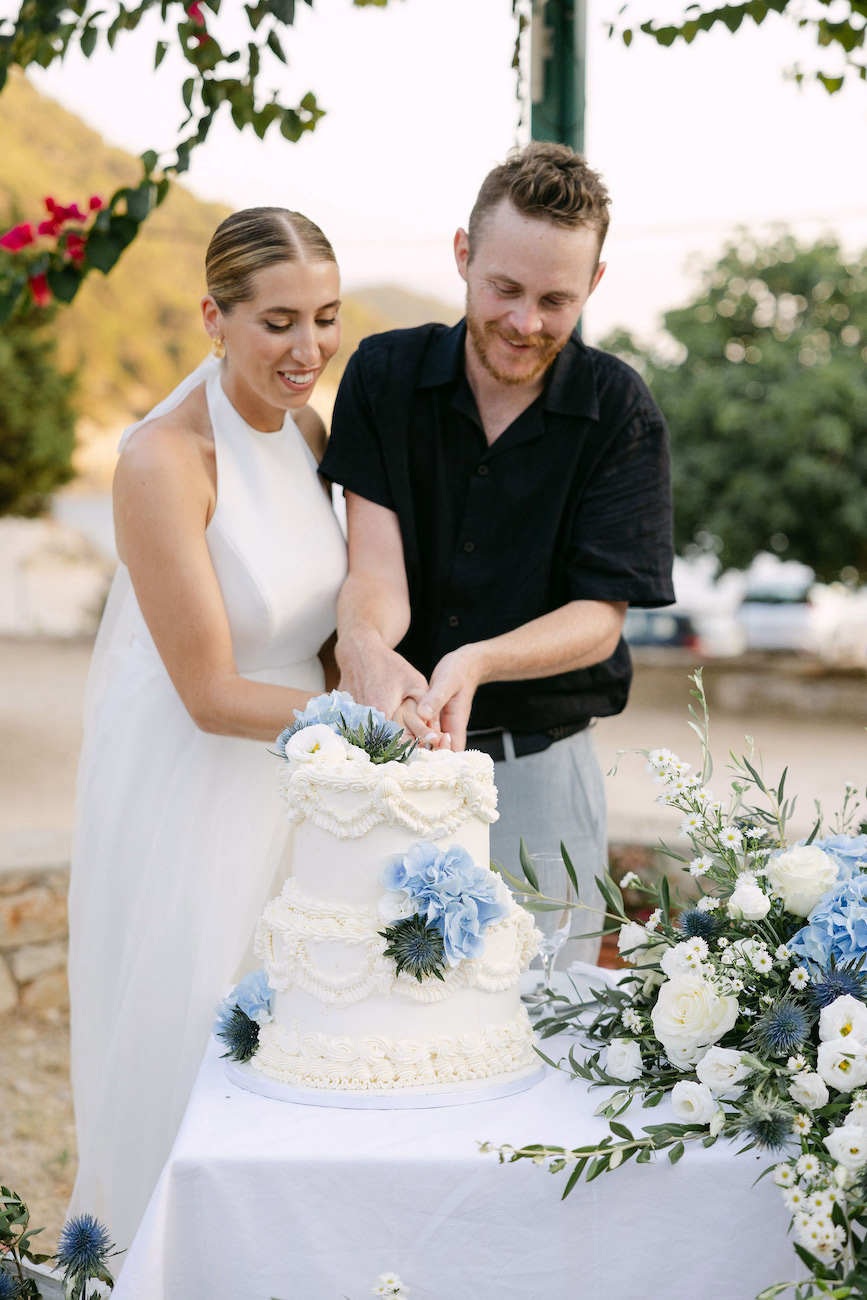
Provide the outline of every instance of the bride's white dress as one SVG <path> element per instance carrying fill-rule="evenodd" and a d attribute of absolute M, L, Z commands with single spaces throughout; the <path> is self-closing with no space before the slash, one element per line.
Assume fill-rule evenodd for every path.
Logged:
<path fill-rule="evenodd" d="M 203 733 L 196 727 L 172 685 L 138 608 L 126 568 L 119 567 L 95 650 L 88 690 L 70 894 L 70 982 L 72 1017 L 72 1073 L 80 1163 L 70 1211 L 94 1213 L 106 1223 L 119 1247 L 128 1247 L 176 1134 L 219 1001 L 238 974 L 288 833 L 285 809 L 277 796 L 276 761 L 264 743 Z M 226 606 L 238 672 L 250 679 L 320 692 L 325 684 L 317 652 L 335 626 L 335 599 L 346 570 L 345 546 L 338 523 L 318 482 L 314 457 L 288 414 L 281 432 L 263 433 L 248 426 L 223 393 L 217 363 L 205 364 L 190 379 L 204 374 L 216 450 L 217 504 L 207 531 L 207 543 Z M 189 381 L 154 412 L 172 408 L 192 386 Z"/>

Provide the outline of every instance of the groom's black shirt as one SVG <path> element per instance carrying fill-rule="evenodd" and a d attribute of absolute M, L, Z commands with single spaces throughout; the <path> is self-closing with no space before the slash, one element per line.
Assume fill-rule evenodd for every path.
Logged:
<path fill-rule="evenodd" d="M 489 447 L 464 369 L 465 322 L 451 328 L 437 324 L 366 338 L 348 364 L 334 410 L 332 436 L 320 469 L 325 477 L 397 514 L 403 541 L 411 607 L 411 628 L 397 649 L 427 677 L 444 654 L 462 645 L 502 634 L 576 599 L 601 600 L 651 607 L 673 602 L 668 438 L 663 418 L 637 373 L 618 358 L 588 347 L 574 334 L 553 363 L 542 394 Z M 503 727 L 520 734 L 574 728 L 590 717 L 615 714 L 625 707 L 632 673 L 628 649 L 622 638 L 612 657 L 596 665 L 546 678 L 482 685 L 476 694 L 470 722 L 471 729 Z"/>

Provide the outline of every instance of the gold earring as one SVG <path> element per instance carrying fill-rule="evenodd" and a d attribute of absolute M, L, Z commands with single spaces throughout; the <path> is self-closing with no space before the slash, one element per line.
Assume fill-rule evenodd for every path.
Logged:
<path fill-rule="evenodd" d="M 226 349 L 224 340 L 220 337 L 218 337 L 213 339 L 212 353 L 215 358 L 220 359 L 224 358 L 226 354 Z"/>

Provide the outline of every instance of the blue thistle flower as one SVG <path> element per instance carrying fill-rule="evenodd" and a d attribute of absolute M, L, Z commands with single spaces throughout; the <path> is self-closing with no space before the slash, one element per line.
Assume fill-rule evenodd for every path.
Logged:
<path fill-rule="evenodd" d="M 715 938 L 720 928 L 720 924 L 711 912 L 700 911 L 697 907 L 684 909 L 678 917 L 678 927 L 687 939 L 699 937 L 709 942 Z"/>
<path fill-rule="evenodd" d="M 790 996 L 786 996 L 762 1013 L 754 1024 L 750 1037 L 751 1041 L 766 1055 L 788 1055 L 796 1051 L 806 1039 L 810 1028 L 810 1018 L 806 1009 Z"/>
<path fill-rule="evenodd" d="M 19 1281 L 2 1267 L 0 1267 L 0 1300 L 17 1300 L 21 1293 L 20 1285 Z"/>
<path fill-rule="evenodd" d="M 427 974 L 443 980 L 441 969 L 445 963 L 445 949 L 442 935 L 433 926 L 426 924 L 422 917 L 417 914 L 412 917 L 401 919 L 379 934 L 388 941 L 383 954 L 395 961 L 397 974 L 406 971 L 420 982 Z"/>
<path fill-rule="evenodd" d="M 760 1148 L 771 1150 L 779 1150 L 791 1139 L 794 1112 L 777 1098 L 769 1098 L 758 1092 L 754 1092 L 745 1106 L 739 1126 L 741 1131 L 749 1134 Z"/>
<path fill-rule="evenodd" d="M 258 1047 L 259 1037 L 259 1024 L 248 1016 L 241 1008 L 236 1006 L 220 1031 L 216 1032 L 216 1037 L 225 1043 L 229 1050 L 222 1055 L 233 1061 L 246 1062 L 254 1055 Z"/>
<path fill-rule="evenodd" d="M 825 1007 L 841 996 L 848 995 L 862 1001 L 867 1001 L 867 974 L 859 966 L 845 965 L 838 968 L 832 960 L 831 965 L 823 970 L 819 970 L 812 974 L 811 983 L 806 990 L 818 1009 Z"/>
<path fill-rule="evenodd" d="M 65 1271 L 66 1278 L 77 1276 L 86 1278 L 95 1277 L 105 1270 L 105 1262 L 114 1244 L 111 1240 L 107 1229 L 91 1214 L 83 1214 L 69 1218 L 64 1225 L 59 1238 L 57 1257 L 58 1262 Z"/>

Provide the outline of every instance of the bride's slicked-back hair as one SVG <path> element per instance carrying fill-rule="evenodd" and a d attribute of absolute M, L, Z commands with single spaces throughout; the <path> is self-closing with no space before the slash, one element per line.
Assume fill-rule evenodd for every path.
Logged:
<path fill-rule="evenodd" d="M 263 207 L 245 209 L 232 214 L 219 225 L 208 247 L 205 265 L 208 292 L 224 313 L 253 297 L 253 276 L 265 267 L 282 262 L 337 262 L 332 246 L 320 228 L 303 214 L 277 207 Z"/>

